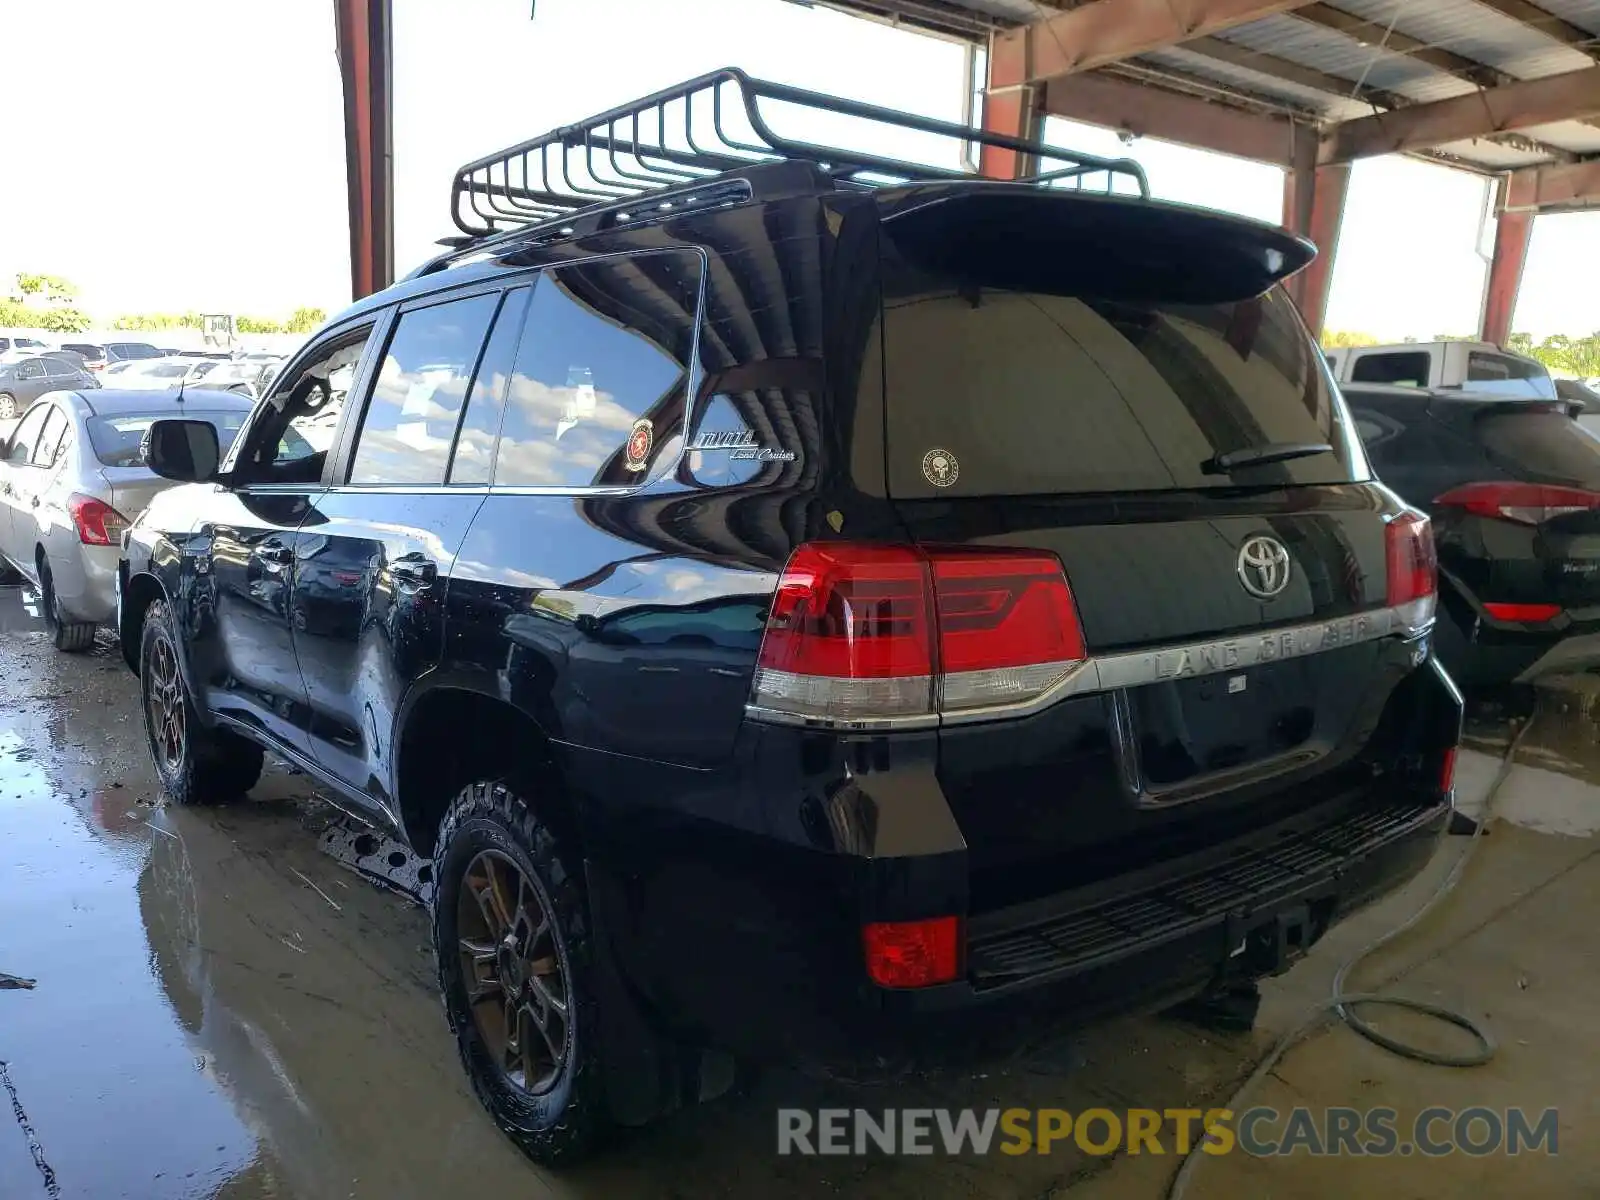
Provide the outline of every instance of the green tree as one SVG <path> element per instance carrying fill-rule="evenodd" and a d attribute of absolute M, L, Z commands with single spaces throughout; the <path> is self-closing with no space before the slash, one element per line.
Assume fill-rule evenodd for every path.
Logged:
<path fill-rule="evenodd" d="M 47 274 L 19 273 L 16 277 L 17 288 L 26 296 L 42 295 L 45 299 L 52 301 L 67 301 L 75 298 L 79 292 L 76 286 L 63 278 Z"/>
<path fill-rule="evenodd" d="M 1321 344 L 1326 349 L 1368 346 L 1380 344 L 1374 335 L 1361 332 L 1325 330 L 1321 337 Z"/>
<path fill-rule="evenodd" d="M 74 308 L 64 307 L 54 307 L 37 312 L 37 327 L 48 332 L 69 333 L 80 333 L 90 329 L 91 321 L 88 315 Z"/>
<path fill-rule="evenodd" d="M 240 333 L 269 334 L 275 334 L 284 332 L 284 326 L 283 322 L 268 318 L 248 316 L 244 315 L 237 319 L 237 328 Z"/>
<path fill-rule="evenodd" d="M 301 307 L 296 309 L 287 322 L 285 327 L 287 332 L 294 333 L 309 333 L 324 323 L 328 319 L 325 310 L 315 307 Z"/>

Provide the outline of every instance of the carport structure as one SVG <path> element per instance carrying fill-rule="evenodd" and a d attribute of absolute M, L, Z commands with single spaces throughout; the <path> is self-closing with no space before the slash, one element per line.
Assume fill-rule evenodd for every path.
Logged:
<path fill-rule="evenodd" d="M 1030 138 L 1050 115 L 1278 165 L 1284 169 L 1283 224 L 1315 241 L 1323 253 L 1289 284 L 1310 325 L 1321 329 L 1352 163 L 1359 158 L 1399 152 L 1499 178 L 1496 235 L 1481 317 L 1481 337 L 1506 341 L 1535 215 L 1600 206 L 1600 0 L 1142 0 L 795 0 L 877 18 L 957 39 L 988 53 L 981 124 L 998 133 Z M 391 0 L 334 0 L 344 84 L 353 286 L 358 297 L 385 285 L 393 272 L 389 37 Z M 982 174 L 1003 179 L 1027 173 L 1018 153 L 987 146 L 978 161 Z"/>
<path fill-rule="evenodd" d="M 1310 325 L 1321 329 L 1352 162 L 1365 157 L 1401 152 L 1498 178 L 1497 227 L 1479 334 L 1487 341 L 1506 341 L 1534 216 L 1600 205 L 1600 0 L 1110 0 L 820 0 L 831 6 L 986 45 L 988 69 L 982 120 L 987 129 L 1029 135 L 1045 116 L 1056 116 L 1278 165 L 1284 169 L 1283 223 L 1319 244 L 1319 260 L 1289 283 Z M 985 175 L 1015 176 L 1021 166 L 1009 152 L 989 152 L 980 163 Z"/>

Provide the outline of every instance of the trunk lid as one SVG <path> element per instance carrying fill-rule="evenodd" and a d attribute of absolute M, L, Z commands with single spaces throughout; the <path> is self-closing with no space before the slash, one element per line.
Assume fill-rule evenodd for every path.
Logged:
<path fill-rule="evenodd" d="M 1030 202 L 1062 205 L 1053 221 L 1005 219 L 980 203 L 884 220 L 885 457 L 889 495 L 915 542 L 1045 549 L 1060 559 L 1074 594 L 1097 686 L 1015 718 L 943 725 L 939 774 L 969 843 L 979 907 L 1047 889 L 1173 853 L 1176 845 L 1220 839 L 1277 805 L 1308 806 L 1351 784 L 1388 694 L 1402 676 L 1386 644 L 1386 523 L 1401 507 L 1376 484 L 1321 356 L 1275 277 L 1282 231 L 1192 211 L 1122 205 L 1110 223 L 1095 205 L 1046 195 Z"/>

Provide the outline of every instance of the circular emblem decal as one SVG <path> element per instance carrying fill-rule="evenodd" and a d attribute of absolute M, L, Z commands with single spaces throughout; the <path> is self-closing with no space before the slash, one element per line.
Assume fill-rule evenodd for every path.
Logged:
<path fill-rule="evenodd" d="M 1248 593 L 1260 599 L 1269 599 L 1281 593 L 1288 584 L 1290 576 L 1290 559 L 1286 548 L 1275 538 L 1265 535 L 1256 535 L 1245 540 L 1238 553 L 1236 568 L 1241 584 Z"/>
<path fill-rule="evenodd" d="M 959 464 L 955 456 L 947 450 L 940 448 L 932 448 L 924 455 L 921 464 L 922 472 L 927 480 L 936 487 L 948 487 L 956 483 L 959 477 Z"/>
<path fill-rule="evenodd" d="M 653 443 L 653 426 L 651 420 L 641 418 L 633 423 L 626 445 L 626 469 L 639 472 L 645 468 Z"/>

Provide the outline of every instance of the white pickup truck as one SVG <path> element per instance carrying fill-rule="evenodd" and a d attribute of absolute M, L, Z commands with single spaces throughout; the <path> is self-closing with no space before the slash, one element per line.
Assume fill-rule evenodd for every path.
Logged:
<path fill-rule="evenodd" d="M 1557 399 L 1554 382 L 1544 364 L 1485 342 L 1441 341 L 1330 349 L 1325 352 L 1333 374 L 1340 383 L 1367 383 L 1440 388 L 1458 388 L 1470 391 L 1535 398 Z"/>

